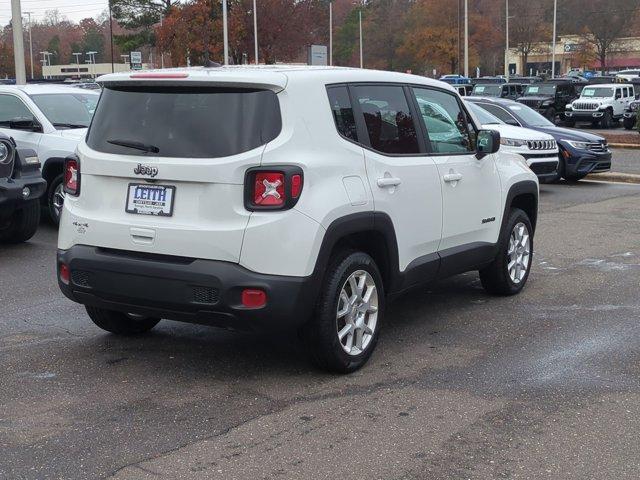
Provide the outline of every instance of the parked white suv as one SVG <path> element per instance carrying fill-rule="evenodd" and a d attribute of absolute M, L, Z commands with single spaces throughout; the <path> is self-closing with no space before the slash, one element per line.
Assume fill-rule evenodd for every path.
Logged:
<path fill-rule="evenodd" d="M 80 140 L 85 136 L 100 94 L 84 89 L 74 88 L 62 85 L 35 84 L 23 86 L 0 86 L 0 131 L 16 140 L 18 148 L 35 149 L 42 164 L 42 173 L 48 185 L 47 190 L 42 197 L 43 206 L 53 222 L 58 224 L 64 198 L 62 186 L 64 160 L 68 155 L 73 154 Z"/>
<path fill-rule="evenodd" d="M 387 299 L 421 283 L 477 269 L 487 291 L 506 295 L 518 293 L 527 281 L 531 265 L 538 199 L 538 181 L 521 156 L 501 151 L 499 133 L 481 129 L 453 89 L 444 83 L 406 74 L 342 68 L 286 67 L 226 67 L 106 75 L 98 80 L 105 86 L 86 140 L 78 145 L 77 158 L 66 160 L 66 197 L 60 226 L 57 261 L 59 286 L 67 297 L 85 305 L 90 318 L 103 329 L 120 335 L 151 330 L 162 318 L 240 329 L 299 328 L 318 364 L 335 371 L 351 372 L 366 363 L 377 341 Z M 441 105 L 440 113 L 420 112 L 418 105 L 423 100 Z"/>
<path fill-rule="evenodd" d="M 574 126 L 577 121 L 588 121 L 595 125 L 599 123 L 604 128 L 612 128 L 614 120 L 616 122 L 623 118 L 624 112 L 635 98 L 634 88 L 632 85 L 616 84 L 599 84 L 584 87 L 579 98 L 566 106 L 565 119 L 566 126 Z"/>
<path fill-rule="evenodd" d="M 464 102 L 482 125 L 482 128 L 495 130 L 499 132 L 501 137 L 501 151 L 519 154 L 525 159 L 529 167 L 537 176 L 540 182 L 545 182 L 555 180 L 558 174 L 559 156 L 559 149 L 555 140 L 551 135 L 526 128 L 508 125 L 504 122 L 477 104 L 470 102 Z"/>

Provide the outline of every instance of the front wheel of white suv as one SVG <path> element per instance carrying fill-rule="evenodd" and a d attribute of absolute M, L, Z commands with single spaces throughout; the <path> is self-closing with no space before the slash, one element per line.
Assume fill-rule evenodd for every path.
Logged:
<path fill-rule="evenodd" d="M 514 208 L 510 211 L 508 219 L 498 241 L 498 253 L 492 264 L 480 271 L 480 277 L 483 287 L 490 293 L 501 295 L 513 295 L 519 293 L 524 287 L 527 281 L 532 264 L 533 248 L 533 231 L 529 217 L 522 209 Z"/>
<path fill-rule="evenodd" d="M 336 256 L 332 261 L 325 275 L 312 321 L 306 327 L 304 334 L 315 362 L 324 369 L 340 373 L 350 373 L 360 368 L 367 362 L 373 351 L 377 342 L 385 307 L 385 294 L 381 275 L 375 261 L 368 255 L 362 252 L 351 252 L 345 251 Z"/>

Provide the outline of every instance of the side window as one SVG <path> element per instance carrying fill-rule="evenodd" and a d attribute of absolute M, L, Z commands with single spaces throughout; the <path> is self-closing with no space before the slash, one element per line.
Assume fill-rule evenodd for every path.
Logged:
<path fill-rule="evenodd" d="M 26 119 L 32 119 L 33 115 L 23 102 L 18 98 L 12 95 L 8 95 L 0 95 L 0 124 L 8 126 L 10 120 L 19 118 Z"/>
<path fill-rule="evenodd" d="M 351 87 L 353 93 L 358 102 L 364 118 L 364 122 L 368 133 L 371 148 L 382 153 L 395 154 L 411 154 L 420 153 L 416 128 L 404 91 L 403 87 L 392 85 L 359 85 Z"/>
<path fill-rule="evenodd" d="M 355 119 L 347 88 L 344 86 L 330 87 L 327 89 L 332 112 L 336 127 L 339 133 L 346 138 L 355 142 L 358 141 Z"/>
<path fill-rule="evenodd" d="M 480 106 L 501 120 L 508 124 L 513 125 L 519 126 L 519 122 L 508 112 L 502 108 L 497 106 L 483 103 L 484 104 L 479 104 Z"/>
<path fill-rule="evenodd" d="M 432 153 L 464 154 L 475 150 L 472 134 L 467 124 L 467 116 L 454 95 L 442 91 L 423 88 L 412 88 L 423 120 L 427 131 Z"/>
<path fill-rule="evenodd" d="M 615 93 L 615 98 L 618 99 L 622 97 L 621 90 L 620 88 L 616 88 Z"/>

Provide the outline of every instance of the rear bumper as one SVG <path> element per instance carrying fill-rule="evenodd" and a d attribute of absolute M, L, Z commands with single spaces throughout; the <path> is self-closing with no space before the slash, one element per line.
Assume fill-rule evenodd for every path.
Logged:
<path fill-rule="evenodd" d="M 159 318 L 176 320 L 238 330 L 257 330 L 294 328 L 306 322 L 312 313 L 317 289 L 312 277 L 293 277 L 258 274 L 231 262 L 175 257 L 77 245 L 67 250 L 57 250 L 58 270 L 61 262 L 70 267 L 71 279 L 69 284 L 62 283 L 58 274 L 58 283 L 65 296 L 76 302 L 90 306 Z M 246 288 L 255 288 L 265 290 L 267 297 L 267 303 L 261 308 L 245 308 L 241 302 L 242 291 Z"/>

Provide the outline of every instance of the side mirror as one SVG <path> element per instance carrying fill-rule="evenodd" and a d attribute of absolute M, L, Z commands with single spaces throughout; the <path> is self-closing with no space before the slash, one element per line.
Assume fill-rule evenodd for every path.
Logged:
<path fill-rule="evenodd" d="M 476 158 L 479 160 L 483 158 L 488 155 L 495 153 L 499 150 L 500 146 L 500 133 L 494 130 L 480 130 L 477 135 L 477 149 Z"/>
<path fill-rule="evenodd" d="M 37 132 L 42 132 L 42 126 L 35 118 L 21 117 L 10 119 L 9 124 L 9 129 Z"/>

